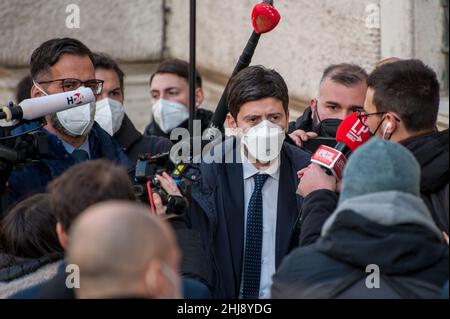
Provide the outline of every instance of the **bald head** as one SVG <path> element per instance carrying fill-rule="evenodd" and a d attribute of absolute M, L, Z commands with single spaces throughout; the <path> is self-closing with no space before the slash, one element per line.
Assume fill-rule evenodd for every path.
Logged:
<path fill-rule="evenodd" d="M 148 208 L 134 203 L 116 201 L 103 203 L 93 206 L 85 211 L 75 223 L 70 234 L 70 243 L 68 249 L 68 263 L 79 265 L 80 273 L 80 289 L 76 292 L 80 298 L 105 298 L 110 297 L 141 296 L 146 293 L 145 281 L 151 261 L 158 260 L 170 266 L 174 271 L 178 271 L 179 254 L 175 237 L 170 227 L 162 220 L 157 217 L 150 215 Z"/>

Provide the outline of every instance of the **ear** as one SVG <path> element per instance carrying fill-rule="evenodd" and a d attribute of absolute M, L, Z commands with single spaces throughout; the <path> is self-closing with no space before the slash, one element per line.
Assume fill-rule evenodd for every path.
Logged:
<path fill-rule="evenodd" d="M 238 127 L 236 119 L 230 114 L 232 113 L 228 113 L 226 118 L 227 122 L 229 128 L 234 129 L 236 129 Z"/>
<path fill-rule="evenodd" d="M 161 262 L 156 259 L 152 259 L 148 264 L 146 273 L 145 278 L 147 289 L 150 296 L 152 298 L 160 299 L 163 298 L 165 292 L 164 281 L 161 269 Z"/>
<path fill-rule="evenodd" d="M 31 96 L 32 98 L 44 96 L 44 95 L 33 83 L 31 90 Z"/>
<path fill-rule="evenodd" d="M 312 112 L 314 113 L 316 111 L 317 103 L 317 99 L 311 99 L 310 102 L 309 106 L 310 106 Z"/>
<path fill-rule="evenodd" d="M 195 95 L 196 108 L 199 108 L 202 104 L 204 100 L 204 92 L 202 88 L 197 88 L 195 92 L 196 97 Z"/>
<path fill-rule="evenodd" d="M 65 230 L 64 232 L 62 225 L 58 222 L 56 225 L 56 230 L 59 242 L 60 242 L 61 247 L 65 250 L 67 249 L 69 243 L 69 239 L 67 234 Z"/>
<path fill-rule="evenodd" d="M 386 133 L 391 135 L 397 130 L 398 124 L 397 120 L 396 119 L 393 114 L 389 113 L 387 113 L 386 116 L 386 122 L 387 122 L 384 127 L 385 127 Z"/>

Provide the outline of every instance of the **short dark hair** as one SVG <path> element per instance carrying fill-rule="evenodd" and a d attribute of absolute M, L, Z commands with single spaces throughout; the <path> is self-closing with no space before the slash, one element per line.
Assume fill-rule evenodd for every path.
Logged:
<path fill-rule="evenodd" d="M 440 86 L 435 72 L 419 60 L 402 60 L 396 62 L 385 64 L 378 67 L 370 76 L 368 80 L 368 87 L 374 90 L 373 102 L 378 112 L 395 112 L 400 117 L 408 131 L 415 132 L 434 128 L 436 124 L 438 116 L 440 99 Z"/>
<path fill-rule="evenodd" d="M 94 160 L 81 163 L 70 168 L 49 184 L 48 189 L 50 196 L 50 201 L 51 207 L 55 214 L 56 219 L 61 225 L 64 230 L 68 231 L 74 220 L 86 209 L 94 204 L 109 200 L 129 200 L 134 201 L 135 197 L 131 181 L 125 169 L 107 160 Z"/>
<path fill-rule="evenodd" d="M 289 99 L 288 88 L 282 76 L 275 70 L 268 69 L 262 66 L 251 66 L 241 71 L 230 80 L 227 96 L 229 111 L 234 118 L 236 119 L 242 105 L 246 103 L 272 97 L 282 102 L 286 114 L 288 113 L 289 105 Z"/>
<path fill-rule="evenodd" d="M 101 69 L 114 71 L 117 75 L 119 79 L 122 92 L 124 91 L 124 80 L 125 74 L 114 59 L 108 55 L 104 53 L 93 53 L 93 60 L 94 68 L 97 69 Z"/>
<path fill-rule="evenodd" d="M 93 55 L 89 48 L 77 39 L 69 38 L 55 38 L 47 41 L 40 45 L 33 53 L 30 60 L 30 69 L 31 77 L 35 80 L 43 74 L 50 72 L 52 66 L 55 65 L 63 54 L 71 54 L 81 56 L 89 56 L 92 61 L 93 59 Z"/>
<path fill-rule="evenodd" d="M 361 67 L 355 64 L 342 63 L 328 66 L 324 71 L 321 80 L 322 84 L 326 79 L 330 79 L 334 82 L 343 85 L 347 87 L 353 87 L 363 82 L 365 83 L 368 79 L 368 75 L 366 71 Z"/>
<path fill-rule="evenodd" d="M 8 211 L 3 220 L 0 233 L 2 237 L 3 248 L 6 253 L 17 257 L 28 258 L 39 258 L 51 253 L 63 252 L 63 248 L 60 245 L 56 231 L 56 219 L 50 207 L 49 194 L 37 194 L 22 201 Z"/>
<path fill-rule="evenodd" d="M 33 85 L 32 80 L 30 75 L 27 75 L 19 82 L 16 88 L 16 100 L 18 104 L 24 100 L 31 98 L 31 90 Z"/>
<path fill-rule="evenodd" d="M 165 73 L 174 74 L 185 79 L 189 82 L 189 63 L 185 61 L 178 59 L 169 59 L 160 64 L 155 72 L 151 75 L 150 82 L 150 86 L 156 74 L 163 74 Z M 202 79 L 197 69 L 196 71 L 196 85 L 197 89 L 202 87 Z"/>

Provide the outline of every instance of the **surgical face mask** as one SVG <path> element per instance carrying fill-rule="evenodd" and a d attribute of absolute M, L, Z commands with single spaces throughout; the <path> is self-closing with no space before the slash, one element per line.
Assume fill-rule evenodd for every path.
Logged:
<path fill-rule="evenodd" d="M 96 103 L 96 108 L 95 121 L 107 132 L 112 136 L 119 130 L 122 124 L 125 114 L 123 105 L 119 102 L 110 98 L 106 98 Z"/>
<path fill-rule="evenodd" d="M 189 118 L 189 113 L 186 107 L 180 103 L 168 101 L 163 99 L 160 99 L 153 105 L 152 110 L 154 120 L 158 125 L 164 133 L 168 133 L 181 124 Z"/>
<path fill-rule="evenodd" d="M 286 135 L 283 129 L 279 126 L 267 120 L 265 120 L 250 129 L 246 133 L 241 135 L 241 142 L 246 148 L 251 159 L 255 159 L 262 163 L 268 163 L 278 158 L 282 148 Z"/>
<path fill-rule="evenodd" d="M 94 123 L 95 113 L 95 103 L 88 103 L 80 106 L 56 113 L 56 119 L 61 126 L 66 132 L 60 132 L 74 137 L 79 137 L 87 135 L 90 131 Z M 41 91 L 44 95 L 48 96 L 48 93 L 43 90 L 34 80 L 33 82 L 37 89 Z"/>

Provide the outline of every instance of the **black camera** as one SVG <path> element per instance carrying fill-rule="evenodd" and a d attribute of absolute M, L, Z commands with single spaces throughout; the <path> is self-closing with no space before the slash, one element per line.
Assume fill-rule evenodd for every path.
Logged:
<path fill-rule="evenodd" d="M 188 201 L 186 197 L 189 197 L 189 182 L 187 178 L 185 178 L 184 174 L 188 168 L 188 164 L 182 164 L 174 165 L 170 159 L 170 153 L 165 153 L 152 156 L 148 154 L 139 156 L 136 167 L 135 174 L 135 182 L 134 189 L 135 195 L 138 201 L 148 204 L 154 209 L 152 193 L 153 195 L 155 193 L 159 195 L 162 201 L 163 205 L 167 207 L 167 213 L 182 215 L 188 207 Z M 159 181 L 156 177 L 157 175 L 161 175 L 165 172 L 170 175 L 175 181 L 183 196 L 173 196 L 168 194 L 161 186 Z"/>
<path fill-rule="evenodd" d="M 47 124 L 45 118 L 41 118 L 34 121 L 29 121 L 23 120 L 12 126 L 2 126 L 0 122 L 0 160 L 8 162 L 16 166 L 20 164 L 24 164 L 30 161 L 39 159 L 48 156 L 49 151 L 48 138 L 46 134 L 40 130 L 42 128 Z"/>

